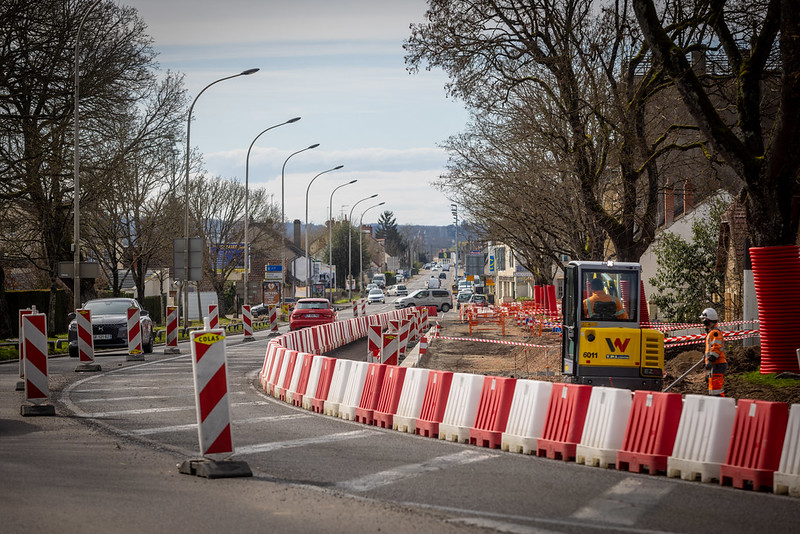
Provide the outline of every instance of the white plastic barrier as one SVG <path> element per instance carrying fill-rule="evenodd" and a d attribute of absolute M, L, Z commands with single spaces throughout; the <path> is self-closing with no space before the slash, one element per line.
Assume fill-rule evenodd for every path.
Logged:
<path fill-rule="evenodd" d="M 800 497 L 800 404 L 793 404 L 791 407 L 779 467 L 773 476 L 773 491 L 777 494 L 788 494 L 793 497 Z"/>
<path fill-rule="evenodd" d="M 419 417 L 424 400 L 429 371 L 426 369 L 412 368 L 408 368 L 405 377 L 402 388 L 397 411 L 393 418 L 393 430 L 415 434 L 416 421 Z"/>
<path fill-rule="evenodd" d="M 469 431 L 474 425 L 485 376 L 460 373 L 454 373 L 442 422 L 439 426 L 439 439 L 465 443 L 469 443 Z"/>
<path fill-rule="evenodd" d="M 290 350 L 279 346 L 276 351 L 273 357 L 273 361 L 267 377 L 265 391 L 270 395 L 274 395 L 274 391 L 283 361 L 286 359 L 286 354 Z"/>
<path fill-rule="evenodd" d="M 306 393 L 303 397 L 302 403 L 302 407 L 307 410 L 312 410 L 312 402 L 318 386 L 323 362 L 323 356 L 315 355 L 312 362 L 308 383 L 306 389 Z"/>
<path fill-rule="evenodd" d="M 592 390 L 580 444 L 576 446 L 576 463 L 606 468 L 617 463 L 617 451 L 622 448 L 627 424 L 632 405 L 632 396 L 630 390 L 595 386 Z"/>
<path fill-rule="evenodd" d="M 686 395 L 672 454 L 667 460 L 667 477 L 679 477 L 685 480 L 695 480 L 699 477 L 704 483 L 720 479 L 720 464 L 725 462 L 735 418 L 736 408 L 734 399 L 694 395 Z"/>
<path fill-rule="evenodd" d="M 517 380 L 506 428 L 501 437 L 501 450 L 533 455 L 536 451 L 538 439 L 542 434 L 553 383 L 531 380 Z"/>
<path fill-rule="evenodd" d="M 355 415 L 356 411 L 359 406 L 370 364 L 367 362 L 354 362 L 351 366 L 345 390 L 339 408 L 339 417 L 348 420 L 355 420 Z"/>
<path fill-rule="evenodd" d="M 328 397 L 324 403 L 324 413 L 337 418 L 339 411 L 339 407 L 342 401 L 348 382 L 349 375 L 352 364 L 357 363 L 350 360 L 337 359 L 331 381 Z"/>

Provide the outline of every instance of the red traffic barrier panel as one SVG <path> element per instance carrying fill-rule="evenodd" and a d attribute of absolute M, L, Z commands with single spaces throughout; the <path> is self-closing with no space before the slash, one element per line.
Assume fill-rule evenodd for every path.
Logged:
<path fill-rule="evenodd" d="M 635 391 L 626 429 L 622 447 L 617 453 L 617 466 L 619 470 L 631 471 L 640 473 L 646 471 L 651 474 L 666 473 L 668 458 L 672 453 L 679 425 L 682 408 L 682 395 L 678 393 Z"/>
<path fill-rule="evenodd" d="M 336 359 L 331 357 L 323 357 L 321 368 L 316 390 L 311 404 L 312 410 L 316 413 L 324 413 L 324 404 L 328 397 L 329 392 L 335 367 Z"/>
<path fill-rule="evenodd" d="M 297 361 L 298 351 L 293 350 L 288 353 L 288 361 L 285 361 L 280 382 L 276 388 L 276 397 L 283 401 L 286 401 L 286 393 L 289 389 L 294 371 Z"/>
<path fill-rule="evenodd" d="M 393 420 L 394 416 L 397 412 L 407 370 L 407 367 L 392 366 L 388 366 L 378 402 L 374 412 L 371 424 L 384 428 L 393 428 Z"/>
<path fill-rule="evenodd" d="M 591 394 L 592 386 L 575 384 L 554 384 L 551 393 L 543 434 L 537 444 L 537 456 L 570 461 L 575 459 L 577 446 L 581 439 Z"/>
<path fill-rule="evenodd" d="M 500 448 L 502 435 L 506 428 L 517 379 L 486 376 L 484 380 L 474 427 L 469 430 L 469 440 L 470 444 L 491 448 Z"/>
<path fill-rule="evenodd" d="M 366 424 L 372 424 L 374 411 L 377 407 L 381 394 L 384 383 L 384 377 L 388 366 L 383 364 L 376 364 L 374 363 L 369 365 L 367 375 L 362 392 L 359 404 L 355 411 L 355 421 Z"/>
<path fill-rule="evenodd" d="M 778 470 L 783 442 L 788 422 L 789 411 L 787 403 L 742 399 L 738 401 L 732 434 L 725 462 L 720 465 L 720 484 L 743 489 L 749 487 L 757 491 L 772 489 L 774 472 Z"/>
<path fill-rule="evenodd" d="M 287 401 L 289 401 L 295 406 L 302 406 L 303 397 L 306 393 L 307 388 L 310 376 L 311 368 L 313 362 L 314 354 L 304 353 L 302 359 L 301 367 L 298 373 L 296 373 L 296 382 L 294 379 L 292 386 L 287 394 Z"/>
<path fill-rule="evenodd" d="M 442 422 L 453 377 L 453 372 L 445 371 L 435 371 L 431 370 L 429 373 L 423 403 L 419 417 L 416 422 L 415 430 L 415 434 L 427 437 L 438 438 L 439 430 L 439 424 Z"/>

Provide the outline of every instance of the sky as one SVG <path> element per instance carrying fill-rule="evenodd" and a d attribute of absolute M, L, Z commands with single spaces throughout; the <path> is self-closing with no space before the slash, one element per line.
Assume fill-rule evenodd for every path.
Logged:
<path fill-rule="evenodd" d="M 406 69 L 402 44 L 410 36 L 409 24 L 424 22 L 426 0 L 121 0 L 120 4 L 134 7 L 147 25 L 162 69 L 183 73 L 189 98 L 193 100 L 208 83 L 253 67 L 261 71 L 215 84 L 196 100 L 190 143 L 204 154 L 205 169 L 212 175 L 244 182 L 247 150 L 260 131 L 298 116 L 302 120 L 273 129 L 260 136 L 249 154 L 249 188 L 264 188 L 281 203 L 281 170 L 285 162 L 284 205 L 286 221 L 304 220 L 307 188 L 309 223 L 325 224 L 334 188 L 355 179 L 359 182 L 338 189 L 333 197 L 334 217 L 350 216 L 373 224 L 384 210 L 392 211 L 398 224 L 447 225 L 452 223 L 450 201 L 431 183 L 446 171 L 447 153 L 439 146 L 449 137 L 463 130 L 469 117 L 461 102 L 446 98 L 446 76 L 440 69 L 410 74 Z M 342 164 L 343 169 L 324 173 L 308 185 L 317 174 Z M 288 158 L 293 153 L 316 143 L 321 145 Z M 358 201 L 377 193 L 376 199 Z"/>

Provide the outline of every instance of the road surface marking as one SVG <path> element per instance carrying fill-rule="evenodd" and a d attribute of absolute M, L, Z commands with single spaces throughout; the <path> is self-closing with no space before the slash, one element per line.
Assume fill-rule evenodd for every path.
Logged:
<path fill-rule="evenodd" d="M 79 417 L 86 418 L 97 418 L 114 417 L 128 415 L 138 415 L 156 413 L 163 413 L 190 410 L 197 410 L 193 404 L 189 406 L 173 407 L 152 408 L 129 410 L 75 414 Z M 240 403 L 233 403 L 230 407 L 239 406 L 256 406 L 269 405 L 270 403 L 263 401 Z"/>
<path fill-rule="evenodd" d="M 653 507 L 672 490 L 673 486 L 664 484 L 660 481 L 650 481 L 644 478 L 627 478 L 611 488 L 599 497 L 590 501 L 588 505 L 576 511 L 572 516 L 573 518 L 603 523 L 610 523 L 621 525 L 633 526 L 641 516 Z"/>
<path fill-rule="evenodd" d="M 457 466 L 464 465 L 497 457 L 497 454 L 468 450 L 450 455 L 437 457 L 417 464 L 408 464 L 384 471 L 337 483 L 337 487 L 346 491 L 367 492 L 383 486 L 393 484 L 405 479 L 414 477 L 427 472 L 431 472 Z"/>
<path fill-rule="evenodd" d="M 366 437 L 381 434 L 381 432 L 369 430 L 359 430 L 310 438 L 306 438 L 277 442 L 252 445 L 240 447 L 236 447 L 236 456 L 248 454 L 253 454 L 272 451 L 289 448 L 302 447 L 310 445 L 324 444 L 341 441 Z"/>
<path fill-rule="evenodd" d="M 265 422 L 271 422 L 293 420 L 303 418 L 312 417 L 312 414 L 291 414 L 293 415 L 271 416 L 245 419 L 232 421 L 233 425 L 238 425 L 251 424 Z M 135 435 L 149 435 L 162 433 L 177 432 L 188 430 L 196 430 L 197 424 L 186 424 L 184 425 L 179 425 L 159 427 L 148 428 L 131 431 L 130 434 Z"/>

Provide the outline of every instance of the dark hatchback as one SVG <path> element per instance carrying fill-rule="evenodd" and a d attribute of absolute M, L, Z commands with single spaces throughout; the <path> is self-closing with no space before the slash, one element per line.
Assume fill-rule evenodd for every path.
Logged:
<path fill-rule="evenodd" d="M 127 313 L 127 308 L 134 307 L 139 309 L 142 346 L 143 353 L 152 353 L 155 340 L 155 334 L 152 321 L 147 311 L 142 309 L 137 300 L 128 298 L 109 298 L 90 300 L 83 305 L 83 309 L 89 309 L 91 313 L 91 318 L 94 341 L 94 347 L 98 349 L 105 348 L 128 348 Z M 77 324 L 75 320 L 75 314 L 71 313 L 69 317 L 71 321 L 69 327 L 68 335 L 69 345 L 69 356 L 78 357 L 77 334 Z"/>

